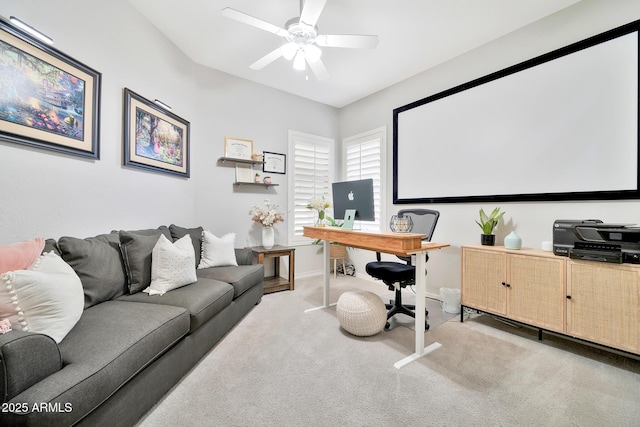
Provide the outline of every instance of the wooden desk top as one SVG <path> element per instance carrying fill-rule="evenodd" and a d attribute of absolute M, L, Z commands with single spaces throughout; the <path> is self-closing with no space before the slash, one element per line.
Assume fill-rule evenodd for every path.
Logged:
<path fill-rule="evenodd" d="M 303 229 L 303 235 L 307 237 L 341 243 L 346 246 L 368 250 L 393 254 L 402 256 L 406 256 L 424 250 L 440 249 L 450 245 L 432 242 L 421 242 L 425 234 L 408 233 L 370 232 L 347 230 L 338 227 L 313 227 L 305 226 Z"/>

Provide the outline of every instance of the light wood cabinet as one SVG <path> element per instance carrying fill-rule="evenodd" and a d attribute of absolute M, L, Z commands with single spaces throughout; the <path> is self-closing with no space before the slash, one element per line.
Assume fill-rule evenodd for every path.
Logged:
<path fill-rule="evenodd" d="M 640 267 L 626 264 L 619 265 L 569 260 L 567 278 L 567 313 L 566 334 L 608 346 L 640 354 L 640 306 L 639 302 L 640 282 Z"/>
<path fill-rule="evenodd" d="M 640 355 L 640 265 L 607 263 L 575 260 L 536 250 L 508 250 L 503 247 L 473 246 L 462 246 L 462 273 L 461 302 L 462 306 L 497 315 L 539 328 L 539 337 L 543 330 L 553 331 L 609 347 Z"/>
<path fill-rule="evenodd" d="M 502 283 L 506 281 L 506 252 L 478 250 L 462 247 L 462 273 L 461 304 L 481 310 L 501 315 L 506 315 L 506 291 Z"/>
<path fill-rule="evenodd" d="M 564 330 L 565 266 L 565 259 L 557 257 L 541 251 L 511 251 L 501 247 L 478 248 L 470 247 L 463 247 L 463 263 L 461 301 L 462 305 L 472 307 L 545 329 L 560 332 Z"/>

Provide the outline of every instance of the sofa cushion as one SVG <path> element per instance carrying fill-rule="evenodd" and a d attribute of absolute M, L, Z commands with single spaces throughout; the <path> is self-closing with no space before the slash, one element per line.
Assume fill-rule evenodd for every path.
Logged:
<path fill-rule="evenodd" d="M 39 237 L 28 241 L 19 242 L 7 245 L 0 245 L 0 274 L 10 271 L 17 270 L 23 270 L 29 268 L 42 253 L 45 244 L 45 240 Z"/>
<path fill-rule="evenodd" d="M 61 253 L 58 247 L 57 242 L 55 239 L 49 238 L 45 240 L 45 244 L 44 248 L 42 252 L 44 253 L 48 253 L 52 251 L 61 257 Z"/>
<path fill-rule="evenodd" d="M 204 231 L 202 227 L 188 228 L 184 228 L 176 225 L 172 223 L 169 227 L 170 232 L 173 239 L 175 241 L 183 237 L 188 234 L 191 238 L 194 249 L 195 257 L 195 266 L 197 267 L 200 262 L 202 250 L 202 235 L 203 231 Z"/>
<path fill-rule="evenodd" d="M 207 278 L 222 281 L 228 283 L 233 286 L 234 292 L 234 299 L 241 295 L 247 290 L 263 281 L 264 277 L 264 266 L 261 264 L 250 265 L 228 266 L 200 269 L 196 271 L 199 278 Z"/>
<path fill-rule="evenodd" d="M 161 234 L 171 240 L 171 235 L 167 227 L 163 226 L 157 229 L 153 229 L 130 231 L 119 231 L 120 247 L 126 272 L 128 285 L 128 292 L 131 294 L 139 292 L 148 287 L 151 281 L 151 271 L 152 251 Z"/>
<path fill-rule="evenodd" d="M 84 309 L 94 305 L 117 297 L 123 294 L 126 286 L 127 280 L 119 246 L 120 242 L 118 233 L 111 233 L 83 239 L 71 237 L 61 237 L 58 242 L 58 246 L 63 258 L 75 271 L 80 278 L 84 291 Z"/>
<path fill-rule="evenodd" d="M 233 287 L 227 283 L 215 280 L 203 278 L 198 278 L 197 282 L 187 286 L 172 290 L 162 295 L 149 295 L 142 293 L 120 296 L 117 301 L 142 302 L 153 305 L 165 305 L 181 307 L 189 311 L 190 319 L 190 332 L 192 332 L 204 323 L 216 315 L 231 303 L 234 295 Z"/>
<path fill-rule="evenodd" d="M 190 235 L 186 235 L 174 242 L 161 235 L 152 252 L 151 284 L 143 292 L 153 295 L 162 295 L 171 290 L 196 282 L 196 269 L 194 265 L 194 261 L 195 257 Z"/>
<path fill-rule="evenodd" d="M 221 266 L 236 266 L 238 265 L 234 248 L 236 233 L 229 233 L 219 238 L 209 231 L 203 231 L 202 252 L 202 257 L 197 269 Z"/>
<path fill-rule="evenodd" d="M 60 342 L 74 326 L 82 314 L 84 298 L 81 282 L 77 275 L 71 267 L 55 253 L 48 253 L 40 257 L 26 270 L 18 270 L 4 273 L 0 275 L 0 319 L 8 319 L 15 330 L 43 333 L 53 338 L 56 342 Z"/>

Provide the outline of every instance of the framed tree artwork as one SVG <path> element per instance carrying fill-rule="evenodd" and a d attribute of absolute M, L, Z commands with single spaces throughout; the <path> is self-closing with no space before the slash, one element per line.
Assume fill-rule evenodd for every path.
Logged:
<path fill-rule="evenodd" d="M 167 110 L 135 93 L 126 87 L 124 93 L 124 165 L 188 178 L 190 174 L 189 158 L 190 154 L 190 123 Z"/>

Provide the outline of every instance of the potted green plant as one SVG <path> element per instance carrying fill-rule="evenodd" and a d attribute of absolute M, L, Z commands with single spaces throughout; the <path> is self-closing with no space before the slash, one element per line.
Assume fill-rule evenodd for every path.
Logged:
<path fill-rule="evenodd" d="M 498 222 L 503 216 L 505 212 L 500 212 L 500 208 L 496 207 L 491 213 L 490 215 L 487 215 L 482 207 L 479 212 L 480 220 L 475 222 L 482 228 L 481 240 L 481 244 L 491 246 L 495 245 L 495 236 L 493 233 L 494 228 L 497 226 Z"/>

